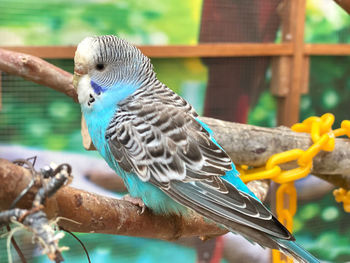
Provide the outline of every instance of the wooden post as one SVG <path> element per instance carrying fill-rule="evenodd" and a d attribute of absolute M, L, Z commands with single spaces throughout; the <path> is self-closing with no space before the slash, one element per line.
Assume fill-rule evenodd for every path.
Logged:
<path fill-rule="evenodd" d="M 285 0 L 282 4 L 281 8 L 282 22 L 282 41 L 285 43 L 291 43 L 293 48 L 292 56 L 283 56 L 275 58 L 272 65 L 272 71 L 271 92 L 277 96 L 278 108 L 277 121 L 278 125 L 284 125 L 289 127 L 299 121 L 299 117 L 300 95 L 307 92 L 309 76 L 309 58 L 304 58 L 304 36 L 305 10 L 306 4 L 305 0 L 292 0 L 294 1 Z M 276 193 L 278 186 L 278 184 L 271 182 L 271 208 L 276 214 Z M 284 207 L 288 209 L 289 201 L 285 199 Z M 286 262 L 291 262 L 284 256 L 282 256 Z"/>
<path fill-rule="evenodd" d="M 309 63 L 304 61 L 304 34 L 305 12 L 305 0 L 297 0 L 291 1 L 285 0 L 282 5 L 282 9 L 281 13 L 282 17 L 282 42 L 291 43 L 293 47 L 292 56 L 284 56 L 277 58 L 278 62 L 274 62 L 273 73 L 277 73 L 272 76 L 280 80 L 272 80 L 272 92 L 278 96 L 278 124 L 281 125 L 290 126 L 299 121 L 299 113 L 300 95 L 305 88 L 304 86 L 303 80 L 308 79 L 308 68 L 303 68 Z M 304 75 L 306 71 L 306 77 Z"/>

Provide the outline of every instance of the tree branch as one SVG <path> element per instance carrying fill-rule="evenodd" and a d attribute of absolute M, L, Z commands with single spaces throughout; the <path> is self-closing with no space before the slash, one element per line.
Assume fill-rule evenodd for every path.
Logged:
<path fill-rule="evenodd" d="M 213 130 L 219 143 L 223 146 L 232 159 L 237 164 L 244 164 L 252 166 L 260 166 L 264 164 L 271 155 L 284 151 L 295 148 L 307 149 L 311 144 L 310 136 L 308 134 L 296 133 L 285 127 L 272 128 L 264 128 L 255 126 L 233 123 L 204 117 L 200 118 L 209 125 Z M 0 70 L 4 71 L 11 74 L 22 76 L 28 79 L 55 89 L 75 99 L 77 97 L 76 92 L 71 85 L 72 78 L 71 74 L 48 63 L 38 58 L 24 54 L 4 50 L 0 48 Z M 312 173 L 317 176 L 328 181 L 333 184 L 350 190 L 350 141 L 347 139 L 336 139 L 336 144 L 333 152 L 322 152 L 314 158 Z M 88 139 L 88 135 L 83 128 L 84 137 Z M 293 167 L 293 164 L 284 166 L 285 167 Z M 91 144 L 85 147 L 91 147 Z"/>
<path fill-rule="evenodd" d="M 203 236 L 203 237 L 221 235 L 227 232 L 215 224 L 209 222 L 199 215 L 192 212 L 188 218 L 177 216 L 162 216 L 153 214 L 147 209 L 143 214 L 139 214 L 140 208 L 126 201 L 105 197 L 67 186 L 59 190 L 55 195 L 46 201 L 44 210 L 49 218 L 63 217 L 71 220 L 61 219 L 58 224 L 69 231 L 92 233 L 91 232 L 123 235 L 153 238 L 168 240 L 174 240 L 180 237 Z M 0 201 L 0 211 L 8 209 L 13 201 L 29 183 L 32 178 L 29 170 L 0 158 Z M 30 191 L 17 205 L 21 208 L 30 208 L 38 186 Z"/>
<path fill-rule="evenodd" d="M 62 92 L 71 97 L 77 102 L 77 95 L 72 82 L 73 79 L 71 74 L 37 57 L 30 55 L 22 53 L 11 51 L 6 50 L 0 48 L 0 70 L 5 72 L 9 74 L 20 76 L 28 80 L 54 89 L 60 92 Z"/>
<path fill-rule="evenodd" d="M 236 164 L 244 164 L 256 167 L 263 166 L 272 154 L 281 152 L 296 148 L 306 150 L 312 143 L 309 134 L 303 133 L 296 133 L 286 127 L 268 128 L 229 122 L 203 117 L 201 119 L 209 125 L 213 130 L 216 136 L 217 141 L 220 143 Z M 350 189 L 350 139 L 335 139 L 335 149 L 331 152 L 321 151 L 313 160 L 312 174 L 330 182 L 335 185 L 343 188 Z M 296 167 L 296 162 L 284 165 L 281 168 L 288 169 Z"/>
<path fill-rule="evenodd" d="M 350 0 L 333 0 L 341 7 L 350 15 Z"/>

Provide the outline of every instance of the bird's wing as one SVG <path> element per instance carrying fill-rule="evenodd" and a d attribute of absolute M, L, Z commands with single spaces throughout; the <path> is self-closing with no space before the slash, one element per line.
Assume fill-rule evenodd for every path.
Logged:
<path fill-rule="evenodd" d="M 106 136 L 111 153 L 120 166 L 127 172 L 135 172 L 142 181 L 148 181 L 159 187 L 176 201 L 217 222 L 222 222 L 226 227 L 230 227 L 230 222 L 239 223 L 253 228 L 276 237 L 286 239 L 293 239 L 290 233 L 281 225 L 264 205 L 248 192 L 240 190 L 233 184 L 221 178 L 235 169 L 229 157 L 224 151 L 211 137 L 210 133 L 197 121 L 192 109 L 186 102 L 178 97 L 166 100 L 158 95 L 150 98 L 141 96 L 137 99 L 131 99 L 120 105 L 106 132 Z M 170 94 L 167 98 L 173 93 L 169 90 Z"/>

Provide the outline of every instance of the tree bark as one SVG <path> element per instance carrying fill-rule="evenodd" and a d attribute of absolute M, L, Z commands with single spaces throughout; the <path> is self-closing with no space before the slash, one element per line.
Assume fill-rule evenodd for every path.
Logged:
<path fill-rule="evenodd" d="M 350 15 L 350 0 L 333 0 L 341 7 Z"/>
<path fill-rule="evenodd" d="M 59 217 L 63 218 L 57 223 L 65 229 L 76 232 L 82 232 L 91 233 L 93 232 L 162 239 L 167 240 L 174 240 L 180 237 L 202 236 L 204 237 L 220 235 L 228 232 L 193 212 L 187 217 L 183 217 L 175 215 L 166 216 L 156 215 L 146 209 L 144 213 L 140 214 L 140 208 L 127 201 L 106 197 L 73 188 L 69 186 L 64 186 L 52 197 L 47 200 L 45 206 L 44 210 L 51 219 Z M 29 183 L 32 177 L 29 170 L 14 164 L 4 159 L 0 159 L 0 204 L 0 211 L 8 209 L 13 201 Z M 25 196 L 21 200 L 18 205 L 21 208 L 30 208 L 36 192 L 39 186 L 37 185 Z"/>
<path fill-rule="evenodd" d="M 267 128 L 228 122 L 204 117 L 200 118 L 209 125 L 213 130 L 216 136 L 218 143 L 221 144 L 236 164 L 244 164 L 256 167 L 263 166 L 272 154 L 281 152 L 296 148 L 305 150 L 311 146 L 312 142 L 309 134 L 303 133 L 296 133 L 286 127 Z M 311 173 L 337 186 L 350 189 L 350 139 L 335 139 L 335 149 L 331 152 L 321 151 L 313 160 L 313 164 Z M 282 168 L 287 169 L 296 167 L 296 162 L 283 165 Z"/>
<path fill-rule="evenodd" d="M 44 210 L 50 220 L 58 217 L 62 217 L 58 224 L 65 229 L 76 232 L 80 232 L 91 233 L 91 232 L 133 236 L 152 238 L 157 238 L 167 240 L 173 240 L 183 237 L 190 237 L 195 236 L 208 237 L 220 235 L 228 232 L 195 213 L 190 212 L 188 217 L 184 217 L 176 215 L 170 215 L 166 216 L 153 214 L 150 210 L 146 210 L 141 215 L 139 207 L 127 201 L 106 197 L 91 193 L 68 186 L 64 186 L 52 197 L 47 199 Z M 0 205 L 0 211 L 7 210 L 15 199 L 29 183 L 32 179 L 32 175 L 30 171 L 7 160 L 0 158 Z M 38 189 L 41 185 L 36 184 L 18 203 L 18 207 L 29 209 L 32 205 L 33 199 Z M 263 200 L 265 199 L 267 192 L 268 184 L 264 182 L 251 182 L 249 186 L 253 192 Z"/>

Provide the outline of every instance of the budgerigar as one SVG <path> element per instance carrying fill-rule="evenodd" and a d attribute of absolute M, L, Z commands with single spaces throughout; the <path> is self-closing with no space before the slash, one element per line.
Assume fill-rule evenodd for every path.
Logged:
<path fill-rule="evenodd" d="M 215 139 L 209 127 L 201 121 L 192 106 L 157 79 L 150 60 L 137 48 L 115 36 L 86 37 L 78 46 L 75 56 L 75 85 L 77 89 L 79 102 L 88 127 L 89 133 L 96 148 L 107 162 L 123 179 L 132 197 L 142 199 L 143 203 L 156 214 L 179 214 L 186 216 L 189 208 L 233 232 L 241 234 L 249 240 L 262 246 L 280 250 L 303 262 L 320 262 L 295 243 L 294 238 L 288 231 L 255 196 L 240 179 L 232 161 Z"/>

